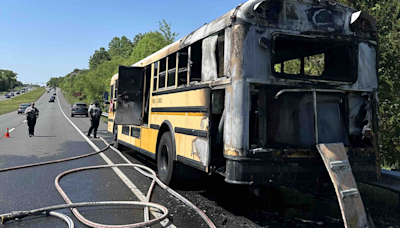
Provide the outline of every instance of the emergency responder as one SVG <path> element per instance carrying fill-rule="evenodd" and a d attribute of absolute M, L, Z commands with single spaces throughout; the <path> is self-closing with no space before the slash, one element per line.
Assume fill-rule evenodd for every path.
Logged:
<path fill-rule="evenodd" d="M 31 102 L 31 106 L 26 109 L 25 112 L 26 115 L 29 132 L 29 137 L 35 136 L 34 135 L 34 128 L 36 123 L 36 119 L 37 119 L 39 115 L 39 111 L 38 109 L 34 107 L 34 102 Z"/>
<path fill-rule="evenodd" d="M 93 103 L 94 102 L 90 102 L 90 104 L 88 110 L 89 115 L 91 110 L 94 106 Z"/>
<path fill-rule="evenodd" d="M 99 124 L 102 111 L 101 110 L 99 106 L 99 104 L 97 100 L 94 101 L 94 106 L 91 108 L 90 109 L 89 113 L 91 120 L 91 125 L 88 132 L 87 136 L 89 137 L 93 129 L 94 131 L 94 138 L 97 138 L 97 131 Z"/>

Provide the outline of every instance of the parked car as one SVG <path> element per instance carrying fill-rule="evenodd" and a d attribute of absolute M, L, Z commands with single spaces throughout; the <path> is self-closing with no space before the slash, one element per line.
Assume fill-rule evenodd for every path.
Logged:
<path fill-rule="evenodd" d="M 88 108 L 86 103 L 81 103 L 75 102 L 73 106 L 71 106 L 71 117 L 74 117 L 76 115 L 86 115 L 87 118 L 88 116 Z"/>
<path fill-rule="evenodd" d="M 25 109 L 29 107 L 31 105 L 28 103 L 22 103 L 19 107 L 17 113 L 20 114 L 20 113 L 23 114 L 25 113 Z"/>
<path fill-rule="evenodd" d="M 49 101 L 50 102 L 55 102 L 55 98 L 56 97 L 52 96 Z"/>

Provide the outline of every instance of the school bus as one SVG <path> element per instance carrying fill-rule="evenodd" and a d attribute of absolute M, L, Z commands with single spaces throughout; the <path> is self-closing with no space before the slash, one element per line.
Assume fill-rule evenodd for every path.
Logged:
<path fill-rule="evenodd" d="M 378 113 L 378 99 L 377 64 L 378 42 L 375 19 L 368 14 L 331 1 L 295 0 L 251 0 L 240 5 L 220 17 L 131 66 L 120 66 L 119 73 L 111 78 L 111 100 L 108 130 L 114 134 L 116 145 L 123 145 L 156 160 L 159 177 L 166 184 L 170 183 L 180 165 L 184 164 L 208 173 L 218 173 L 224 176 L 227 183 L 238 184 L 302 183 L 329 180 L 321 158 L 316 148 L 319 143 L 344 143 L 356 180 L 380 177 Z"/>

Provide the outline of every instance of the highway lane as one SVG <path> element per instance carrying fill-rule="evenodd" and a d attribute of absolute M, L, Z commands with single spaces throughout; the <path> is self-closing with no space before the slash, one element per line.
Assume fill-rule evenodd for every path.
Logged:
<path fill-rule="evenodd" d="M 17 91 L 14 91 L 14 94 L 15 95 L 10 98 L 5 98 L 7 97 L 3 95 L 6 93 L 6 92 L 2 92 L 0 94 L 0 101 L 10 99 L 12 99 L 18 96 L 26 93 L 27 92 L 18 94 L 15 93 Z M 31 91 L 37 88 L 35 88 L 35 87 L 30 90 L 28 91 Z M 11 92 L 7 92 L 8 93 L 9 93 Z"/>

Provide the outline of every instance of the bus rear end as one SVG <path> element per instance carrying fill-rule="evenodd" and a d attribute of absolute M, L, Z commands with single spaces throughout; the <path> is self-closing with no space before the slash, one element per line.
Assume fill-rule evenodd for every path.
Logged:
<path fill-rule="evenodd" d="M 232 40 L 227 41 L 230 48 L 230 75 L 233 81 L 225 90 L 224 156 L 226 160 L 226 182 L 241 184 L 300 183 L 330 180 L 316 146 L 322 143 L 342 143 L 346 150 L 355 177 L 359 181 L 380 177 L 380 163 L 378 145 L 379 134 L 378 125 L 377 38 L 374 18 L 364 12 L 357 12 L 353 9 L 327 1 L 321 2 L 309 0 L 299 1 L 250 1 L 243 4 L 238 10 L 232 26 L 227 30 Z"/>

